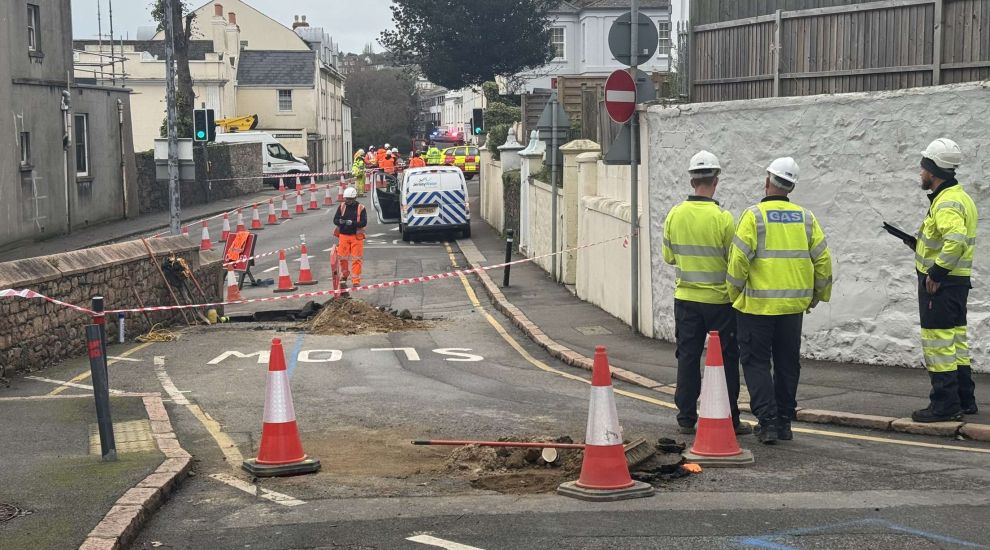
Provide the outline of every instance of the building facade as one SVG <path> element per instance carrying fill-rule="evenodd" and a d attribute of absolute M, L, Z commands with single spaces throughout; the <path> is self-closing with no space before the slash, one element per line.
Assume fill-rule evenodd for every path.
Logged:
<path fill-rule="evenodd" d="M 511 91 L 522 93 L 551 88 L 555 76 L 580 76 L 589 77 L 606 76 L 615 70 L 627 67 L 617 61 L 608 48 L 608 34 L 612 25 L 621 15 L 629 10 L 629 2 L 625 0 L 568 0 L 562 1 L 552 13 L 551 38 L 555 53 L 554 59 L 546 66 L 519 74 L 510 84 Z M 671 6 L 669 0 L 641 0 L 639 11 L 658 24 L 659 44 L 656 54 L 649 59 L 640 61 L 640 69 L 648 73 L 671 71 L 673 46 L 676 42 L 676 30 L 671 19 Z"/>
<path fill-rule="evenodd" d="M 71 14 L 70 0 L 11 0 L 0 15 L 0 42 L 5 46 L 0 58 L 0 104 L 7 110 L 8 138 L 0 149 L 0 231 L 0 247 L 12 247 L 22 242 L 47 238 L 104 221 L 137 215 L 136 182 L 131 133 L 130 90 L 77 84 L 70 78 L 73 66 Z"/>

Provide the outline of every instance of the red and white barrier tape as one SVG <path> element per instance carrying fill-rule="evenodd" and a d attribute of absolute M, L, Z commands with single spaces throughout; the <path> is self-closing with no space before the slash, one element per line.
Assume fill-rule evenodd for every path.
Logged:
<path fill-rule="evenodd" d="M 302 244 L 288 247 L 259 254 L 249 257 L 232 261 L 225 262 L 223 265 L 224 268 L 237 264 L 254 260 L 265 257 L 276 255 L 281 251 L 288 252 L 300 248 Z"/>
<path fill-rule="evenodd" d="M 281 174 L 264 174 L 253 176 L 246 176 L 231 178 L 225 178 L 209 179 L 204 181 L 212 182 L 236 181 L 250 179 L 269 179 L 276 180 L 278 179 L 293 180 L 298 177 L 304 179 L 319 176 L 332 176 L 349 175 L 353 172 L 350 170 L 341 170 L 343 171 L 325 172 L 291 173 Z"/>
<path fill-rule="evenodd" d="M 625 235 L 538 256 L 492 265 L 431 275 L 400 279 L 339 290 L 330 290 L 230 301 L 198 304 L 119 309 L 106 310 L 104 314 L 149 312 L 199 308 L 208 308 L 221 306 L 268 302 L 336 295 L 347 293 L 383 289 L 428 282 L 497 269 L 533 261 L 621 240 L 625 241 L 630 236 Z M 0 297 L 14 297 L 41 298 L 57 304 L 64 305 L 78 311 L 94 315 L 92 310 L 53 299 L 29 290 L 9 290 L 0 290 Z"/>

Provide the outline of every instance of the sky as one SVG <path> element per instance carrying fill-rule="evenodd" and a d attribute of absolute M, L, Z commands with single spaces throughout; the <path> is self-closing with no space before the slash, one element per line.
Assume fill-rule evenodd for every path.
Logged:
<path fill-rule="evenodd" d="M 245 0 L 253 7 L 291 28 L 294 15 L 306 15 L 311 26 L 324 27 L 344 52 L 360 52 L 367 43 L 376 40 L 380 31 L 391 26 L 390 0 Z M 150 16 L 152 0 L 71 0 L 74 39 L 95 39 L 98 33 L 97 16 L 97 3 L 99 2 L 103 20 L 103 34 L 109 33 L 108 3 L 112 2 L 114 21 L 114 33 L 116 38 L 129 36 L 133 39 L 139 26 L 155 25 Z M 207 0 L 192 0 L 188 3 L 194 8 L 201 6 Z M 383 49 L 375 42 L 375 51 L 379 52 Z"/>

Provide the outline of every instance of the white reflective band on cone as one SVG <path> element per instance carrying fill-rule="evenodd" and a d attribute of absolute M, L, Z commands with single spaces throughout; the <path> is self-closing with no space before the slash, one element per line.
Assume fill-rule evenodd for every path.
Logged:
<path fill-rule="evenodd" d="M 288 268 L 286 261 L 283 259 L 281 259 L 279 265 L 279 276 L 287 276 L 289 275 Z"/>
<path fill-rule="evenodd" d="M 731 417 L 727 386 L 723 368 L 719 367 L 705 367 L 700 399 L 699 418 L 722 419 Z"/>
<path fill-rule="evenodd" d="M 264 412 L 264 417 L 263 421 L 266 423 L 279 423 L 294 422 L 296 419 L 293 406 L 287 373 L 286 371 L 268 372 L 268 392 Z"/>
<path fill-rule="evenodd" d="M 300 265 L 300 269 L 303 270 L 310 270 L 310 265 L 308 259 L 308 254 L 304 252 L 301 257 Z"/>
<path fill-rule="evenodd" d="M 585 442 L 586 445 L 604 446 L 621 445 L 622 441 L 621 429 L 619 425 L 612 386 L 592 386 L 588 419 Z"/>
<path fill-rule="evenodd" d="M 237 286 L 237 281 L 235 273 L 233 270 L 228 270 L 227 281 L 227 286 L 229 287 L 233 286 Z"/>

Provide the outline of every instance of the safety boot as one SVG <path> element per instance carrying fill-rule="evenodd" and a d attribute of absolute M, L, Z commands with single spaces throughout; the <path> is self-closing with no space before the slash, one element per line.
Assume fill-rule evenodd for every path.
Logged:
<path fill-rule="evenodd" d="M 747 423 L 737 421 L 734 425 L 734 431 L 735 435 L 748 435 L 753 433 L 753 428 Z"/>
<path fill-rule="evenodd" d="M 793 440 L 793 435 L 791 426 L 791 422 L 789 419 L 779 418 L 777 423 L 778 439 L 784 441 L 789 441 Z"/>
<path fill-rule="evenodd" d="M 776 421 L 776 417 L 771 419 L 761 420 L 759 424 L 754 429 L 754 433 L 760 442 L 767 445 L 774 444 L 779 439 Z"/>
<path fill-rule="evenodd" d="M 952 413 L 937 413 L 930 407 L 915 411 L 912 413 L 911 417 L 914 422 L 923 423 L 928 423 L 954 421 L 961 420 L 962 416 L 962 412 L 960 411 Z"/>

